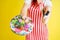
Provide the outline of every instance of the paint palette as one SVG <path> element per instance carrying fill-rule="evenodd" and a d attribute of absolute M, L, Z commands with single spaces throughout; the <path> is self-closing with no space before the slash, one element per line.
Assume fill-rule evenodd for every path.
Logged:
<path fill-rule="evenodd" d="M 12 31 L 17 34 L 22 35 L 26 35 L 30 33 L 32 31 L 33 27 L 33 23 L 31 18 L 27 17 L 23 17 L 20 15 L 15 16 L 12 20 L 11 19 L 10 26 Z"/>

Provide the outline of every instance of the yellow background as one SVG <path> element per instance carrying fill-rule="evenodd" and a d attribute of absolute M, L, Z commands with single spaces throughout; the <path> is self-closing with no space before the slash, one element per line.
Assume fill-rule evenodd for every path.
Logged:
<path fill-rule="evenodd" d="M 15 16 L 19 14 L 20 14 L 20 12 L 24 3 L 24 1 L 22 0 L 0 0 L 0 40 L 25 40 L 25 36 L 20 36 L 13 33 L 10 29 L 10 20 Z M 49 40 L 60 40 L 60 0 L 52 0 L 53 7 L 52 10 L 51 16 L 48 23 L 49 35 Z"/>

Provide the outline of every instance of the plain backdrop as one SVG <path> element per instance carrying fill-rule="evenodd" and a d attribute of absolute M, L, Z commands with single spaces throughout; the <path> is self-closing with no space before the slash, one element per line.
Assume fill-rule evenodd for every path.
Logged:
<path fill-rule="evenodd" d="M 25 36 L 21 36 L 17 35 L 11 31 L 10 26 L 10 20 L 17 15 L 19 15 L 23 6 L 24 2 L 24 0 L 0 0 L 0 40 L 25 40 Z M 52 11 L 48 24 L 49 37 L 47 38 L 50 40 L 60 40 L 60 0 L 51 0 L 52 2 L 53 8 L 52 6 Z"/>

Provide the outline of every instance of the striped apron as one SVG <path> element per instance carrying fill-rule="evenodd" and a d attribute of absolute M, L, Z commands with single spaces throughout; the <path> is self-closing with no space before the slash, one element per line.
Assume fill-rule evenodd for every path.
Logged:
<path fill-rule="evenodd" d="M 42 12 L 41 11 L 41 7 L 43 7 L 43 4 L 41 3 L 37 6 L 33 6 L 35 5 L 30 6 L 28 10 L 28 16 L 33 20 L 31 21 L 35 24 L 34 25 L 32 32 L 30 34 L 26 35 L 26 40 L 48 40 L 48 31 L 46 25 L 42 22 L 43 16 Z"/>

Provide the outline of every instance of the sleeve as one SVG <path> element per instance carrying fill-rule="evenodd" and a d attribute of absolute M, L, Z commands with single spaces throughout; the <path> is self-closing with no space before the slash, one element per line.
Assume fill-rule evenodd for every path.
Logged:
<path fill-rule="evenodd" d="M 52 4 L 50 0 L 43 0 L 44 6 L 52 7 Z"/>
<path fill-rule="evenodd" d="M 31 4 L 31 0 L 24 0 L 24 3 L 27 4 Z"/>

